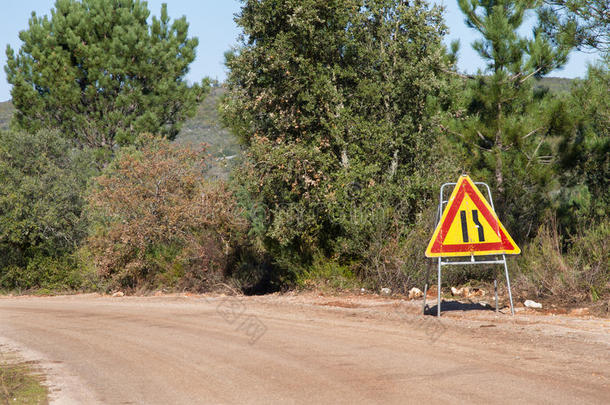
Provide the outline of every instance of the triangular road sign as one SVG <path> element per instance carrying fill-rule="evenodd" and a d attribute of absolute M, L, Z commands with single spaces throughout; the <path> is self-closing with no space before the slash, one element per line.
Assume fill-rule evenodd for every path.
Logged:
<path fill-rule="evenodd" d="M 520 254 L 520 249 L 508 233 L 489 204 L 469 176 L 463 175 L 459 179 L 450 197 L 435 231 L 426 250 L 426 257 L 471 256 L 506 254 Z"/>

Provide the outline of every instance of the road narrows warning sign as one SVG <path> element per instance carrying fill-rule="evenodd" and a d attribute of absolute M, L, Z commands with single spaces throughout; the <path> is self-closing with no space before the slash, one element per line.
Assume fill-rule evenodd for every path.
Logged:
<path fill-rule="evenodd" d="M 494 211 L 469 176 L 465 175 L 460 177 L 450 197 L 435 231 L 426 251 L 426 257 L 473 256 L 503 254 L 519 254 L 520 250 L 499 220 Z"/>

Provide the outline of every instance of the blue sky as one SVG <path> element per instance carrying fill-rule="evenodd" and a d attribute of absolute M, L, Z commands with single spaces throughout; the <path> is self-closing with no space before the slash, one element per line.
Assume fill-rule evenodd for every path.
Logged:
<path fill-rule="evenodd" d="M 223 60 L 225 51 L 235 44 L 239 31 L 232 16 L 239 11 L 240 1 L 234 0 L 148 0 L 149 8 L 154 16 L 160 14 L 161 3 L 167 2 L 170 17 L 178 18 L 185 14 L 190 25 L 189 35 L 199 37 L 199 45 L 196 59 L 191 66 L 191 70 L 188 76 L 188 81 L 197 81 L 206 76 L 222 81 L 226 76 Z M 55 0 L 27 0 L 19 1 L 9 0 L 3 2 L 0 17 L 0 64 L 2 68 L 6 63 L 5 49 L 8 43 L 15 49 L 21 47 L 17 32 L 27 28 L 31 12 L 35 10 L 38 15 L 49 15 Z M 461 48 L 459 62 L 460 70 L 473 74 L 479 68 L 484 68 L 484 63 L 472 49 L 470 43 L 478 37 L 475 32 L 465 26 L 462 15 L 458 8 L 456 0 L 440 0 L 440 4 L 444 4 L 447 10 L 446 20 L 450 30 L 447 42 L 453 39 L 461 39 Z M 550 76 L 567 77 L 583 77 L 587 64 L 595 59 L 593 55 L 581 53 L 573 53 L 568 64 L 564 69 L 553 72 Z M 10 100 L 10 87 L 6 80 L 4 69 L 0 70 L 0 101 Z"/>

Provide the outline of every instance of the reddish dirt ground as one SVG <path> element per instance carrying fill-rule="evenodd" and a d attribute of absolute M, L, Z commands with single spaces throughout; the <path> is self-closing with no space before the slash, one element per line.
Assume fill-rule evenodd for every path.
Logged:
<path fill-rule="evenodd" d="M 178 295 L 154 297 L 115 297 L 88 295 L 49 297 L 0 297 L 0 350 L 19 350 L 24 357 L 37 361 L 47 374 L 52 393 L 51 403 L 139 403 L 156 404 L 179 403 L 482 403 L 607 403 L 610 396 L 610 320 L 586 315 L 555 315 L 518 307 L 514 318 L 506 307 L 499 314 L 475 304 L 446 301 L 442 318 L 421 315 L 422 300 L 410 301 L 366 295 L 324 296 L 317 294 L 290 294 L 253 297 Z M 436 302 L 431 300 L 431 311 L 435 313 Z"/>

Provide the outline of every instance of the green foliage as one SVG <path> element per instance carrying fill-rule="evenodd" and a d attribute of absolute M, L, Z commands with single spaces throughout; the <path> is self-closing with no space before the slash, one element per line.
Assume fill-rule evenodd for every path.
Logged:
<path fill-rule="evenodd" d="M 174 141 L 181 143 L 196 145 L 203 143 L 208 145 L 207 150 L 211 157 L 206 175 L 226 179 L 231 168 L 239 164 L 243 151 L 235 135 L 223 126 L 218 115 L 218 108 L 220 100 L 227 91 L 223 85 L 214 85 L 209 93 L 199 105 L 194 116 L 186 119 Z M 0 102 L 0 130 L 8 129 L 11 118 L 15 110 L 11 102 Z"/>
<path fill-rule="evenodd" d="M 566 63 L 571 46 L 564 44 L 553 44 L 544 36 L 540 27 L 535 27 L 533 39 L 529 39 L 519 36 L 518 30 L 522 25 L 526 12 L 537 6 L 537 0 L 457 0 L 460 8 L 466 17 L 465 21 L 468 26 L 478 31 L 483 37 L 473 43 L 473 47 L 483 59 L 488 60 L 488 68 L 496 75 L 500 73 L 518 75 L 521 79 L 530 74 L 542 76 Z"/>
<path fill-rule="evenodd" d="M 523 248 L 517 279 L 525 292 L 574 300 L 596 300 L 610 293 L 610 182 L 610 76 L 607 63 L 592 67 L 584 81 L 542 77 L 565 63 L 570 47 L 595 48 L 607 57 L 607 18 L 596 9 L 606 0 L 548 0 L 546 9 L 536 0 L 458 0 L 468 24 L 482 35 L 473 46 L 487 62 L 487 70 L 468 77 L 455 71 L 459 43 L 446 48 L 440 43 L 446 31 L 439 8 L 401 0 L 245 0 L 236 21 L 244 31 L 239 45 L 225 56 L 230 73 L 226 85 L 213 84 L 211 94 L 197 106 L 208 90 L 209 81 L 189 87 L 183 79 L 194 57 L 197 38 L 188 38 L 186 18 L 170 22 L 165 5 L 149 25 L 147 3 L 134 0 L 57 0 L 49 18 L 32 15 L 18 54 L 8 47 L 7 76 L 13 87 L 13 103 L 0 103 L 0 131 L 12 126 L 29 132 L 0 132 L 0 289 L 47 292 L 68 289 L 207 289 L 226 282 L 248 293 L 260 293 L 292 286 L 339 289 L 388 287 L 402 293 L 422 283 L 428 261 L 422 256 L 432 231 L 438 186 L 464 172 L 490 184 L 499 216 Z M 446 279 L 451 283 L 493 277 L 493 268 L 473 271 L 472 267 L 454 270 Z M 523 19 L 535 9 L 541 19 L 530 37 L 521 36 Z M 225 178 L 232 167 L 232 188 L 212 178 Z M 195 144 L 208 141 L 211 158 Z M 88 181 L 106 164 L 104 171 L 88 188 Z"/>
<path fill-rule="evenodd" d="M 496 210 L 511 233 L 524 249 L 519 261 L 518 281 L 524 293 L 555 297 L 565 301 L 594 300 L 609 293 L 608 282 L 610 278 L 607 233 L 610 222 L 608 215 L 610 136 L 608 129 L 610 114 L 607 91 L 610 86 L 607 66 L 591 67 L 587 79 L 573 82 L 571 88 L 550 91 L 549 79 L 540 77 L 565 63 L 568 50 L 575 44 L 563 33 L 564 37 L 550 35 L 544 21 L 534 28 L 534 36 L 529 39 L 518 34 L 525 13 L 539 4 L 533 1 L 508 1 L 462 0 L 459 4 L 470 26 L 481 33 L 482 39 L 472 45 L 488 62 L 488 71 L 463 82 L 464 91 L 453 106 L 457 105 L 446 131 L 450 136 L 450 144 L 459 154 L 463 170 L 490 184 L 493 190 Z M 494 273 L 484 272 L 475 277 L 490 277 Z M 458 271 L 453 276 L 461 277 Z"/>
<path fill-rule="evenodd" d="M 531 78 L 544 75 L 565 63 L 570 48 L 563 45 L 553 45 L 541 32 L 539 28 L 535 28 L 533 38 L 521 37 L 518 32 L 526 12 L 537 5 L 534 0 L 475 1 L 460 0 L 459 4 L 466 17 L 466 22 L 481 34 L 482 39 L 475 41 L 473 47 L 488 63 L 489 75 L 479 74 L 465 85 L 466 96 L 461 110 L 457 112 L 448 132 L 453 136 L 464 163 L 463 169 L 471 173 L 477 180 L 487 182 L 494 191 L 494 203 L 501 218 L 518 242 L 524 242 L 534 235 L 549 202 L 549 192 L 553 183 L 552 152 L 549 136 L 552 121 L 546 113 L 546 108 L 552 97 L 544 90 L 533 91 Z"/>
<path fill-rule="evenodd" d="M 587 78 L 577 81 L 570 95 L 560 102 L 552 112 L 553 123 L 552 132 L 559 140 L 557 170 L 561 184 L 561 188 L 556 196 L 559 222 L 566 232 L 574 233 L 590 224 L 610 221 L 610 141 L 610 100 L 608 96 L 610 85 L 610 69 L 606 66 L 590 67 Z"/>
<path fill-rule="evenodd" d="M 105 282 L 107 288 L 149 288 L 164 287 L 200 290 L 211 287 L 222 279 L 235 244 L 240 237 L 243 223 L 232 196 L 223 183 L 204 180 L 206 154 L 204 150 L 182 146 L 147 135 L 139 141 L 139 150 L 134 147 L 121 149 L 113 161 L 95 181 L 88 197 L 91 222 L 91 234 L 86 247 L 92 256 L 98 273 Z"/>
<path fill-rule="evenodd" d="M 353 290 L 360 287 L 360 283 L 350 266 L 338 263 L 334 260 L 317 255 L 313 260 L 311 266 L 302 273 L 297 276 L 296 284 L 301 288 L 328 289 L 332 291 L 343 290 Z"/>
<path fill-rule="evenodd" d="M 387 286 L 396 292 L 407 293 L 410 288 L 414 286 L 421 287 L 425 281 L 425 272 L 431 261 L 425 258 L 424 253 L 435 225 L 433 221 L 435 217 L 435 202 L 429 201 L 427 209 L 417 215 L 414 223 L 406 229 L 395 229 L 391 232 L 385 234 L 383 229 L 378 227 L 367 247 L 368 249 L 364 257 L 368 257 L 367 263 L 358 267 L 358 274 L 362 279 L 366 280 L 375 291 Z M 402 227 L 400 221 L 394 221 L 396 227 Z"/>
<path fill-rule="evenodd" d="M 25 291 L 35 291 L 60 292 L 92 289 L 96 287 L 95 279 L 91 273 L 87 273 L 83 271 L 78 255 L 66 253 L 60 256 L 52 256 L 45 252 L 36 252 L 33 257 L 27 258 L 27 264 L 20 266 L 14 264 L 4 267 L 0 275 L 0 287 L 20 292 Z"/>
<path fill-rule="evenodd" d="M 19 36 L 23 44 L 17 55 L 8 45 L 6 70 L 8 82 L 13 85 L 11 92 L 13 103 L 17 111 L 13 119 L 19 127 L 31 132 L 44 128 L 59 128 L 65 136 L 75 139 L 83 146 L 113 148 L 117 145 L 131 144 L 139 133 L 147 131 L 173 139 L 177 134 L 184 119 L 195 112 L 196 104 L 208 89 L 207 79 L 200 85 L 188 86 L 184 80 L 189 64 L 193 61 L 198 40 L 187 37 L 188 25 L 185 17 L 170 22 L 165 4 L 162 8 L 160 18 L 153 17 L 149 26 L 147 3 L 133 0 L 57 0 L 50 17 L 39 17 L 33 13 L 27 30 L 21 31 Z"/>
<path fill-rule="evenodd" d="M 364 260 L 373 234 L 385 238 L 389 232 L 404 232 L 424 206 L 430 203 L 434 168 L 431 151 L 437 139 L 429 101 L 442 87 L 441 73 L 446 61 L 441 39 L 445 32 L 439 8 L 429 8 L 422 2 L 386 1 L 265 0 L 245 2 L 237 21 L 244 33 L 240 46 L 226 57 L 230 71 L 227 82 L 228 91 L 222 109 L 222 118 L 247 148 L 247 160 L 234 177 L 246 199 L 254 232 L 278 263 L 295 271 L 304 270 L 316 255 L 333 258 L 339 264 Z"/>
<path fill-rule="evenodd" d="M 94 152 L 78 150 L 56 132 L 43 130 L 35 134 L 8 132 L 0 132 L 0 180 L 4 186 L 0 190 L 0 270 L 0 287 L 26 289 L 42 286 L 62 288 L 72 288 L 78 285 L 72 273 L 75 267 L 74 262 L 70 256 L 86 234 L 86 221 L 82 213 L 87 179 L 97 172 L 97 166 Z M 65 280 L 62 270 L 66 269 Z"/>
<path fill-rule="evenodd" d="M 607 61 L 610 61 L 610 27 L 610 3 L 606 0 L 544 0 L 545 7 L 538 8 L 538 16 L 541 21 L 546 35 L 558 42 L 562 41 L 571 43 L 580 49 L 600 51 Z"/>

